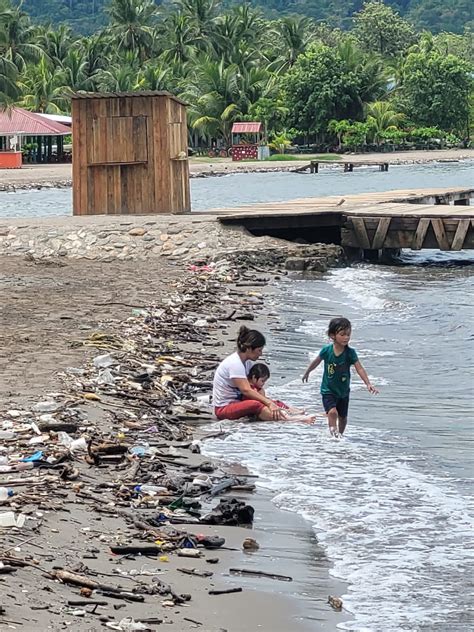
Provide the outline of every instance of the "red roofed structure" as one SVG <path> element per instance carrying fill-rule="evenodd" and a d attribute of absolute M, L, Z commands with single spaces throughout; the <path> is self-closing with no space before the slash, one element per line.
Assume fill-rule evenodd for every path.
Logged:
<path fill-rule="evenodd" d="M 232 127 L 232 160 L 235 161 L 263 159 L 269 155 L 268 147 L 264 144 L 264 129 L 262 123 L 258 122 L 235 122 Z"/>
<path fill-rule="evenodd" d="M 233 124 L 232 130 L 232 134 L 243 133 L 257 133 L 261 131 L 262 127 L 262 122 L 237 122 Z"/>
<path fill-rule="evenodd" d="M 71 129 L 65 125 L 32 112 L 16 107 L 0 111 L 0 167 L 21 167 L 22 146 L 31 145 L 31 150 L 27 155 L 33 162 L 53 162 L 65 159 L 63 148 L 63 137 L 72 133 Z M 53 138 L 56 138 L 56 154 L 53 154 Z"/>
<path fill-rule="evenodd" d="M 29 136 L 63 136 L 71 133 L 71 129 L 59 123 L 23 109 L 14 107 L 0 112 L 0 136 L 10 136 L 14 135 Z"/>

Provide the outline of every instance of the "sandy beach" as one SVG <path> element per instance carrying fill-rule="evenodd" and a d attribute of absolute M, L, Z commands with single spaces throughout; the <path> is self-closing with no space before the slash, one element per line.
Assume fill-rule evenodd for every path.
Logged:
<path fill-rule="evenodd" d="M 61 630 L 67 627 L 82 632 L 102 629 L 106 622 L 154 617 L 162 620 L 168 630 L 179 632 L 190 630 L 245 632 L 260 630 L 271 632 L 333 632 L 337 623 L 349 615 L 333 611 L 327 603 L 328 595 L 341 595 L 345 586 L 329 578 L 329 563 L 306 522 L 295 514 L 276 510 L 267 492 L 241 493 L 237 496 L 255 507 L 254 529 L 177 525 L 177 529 L 225 537 L 226 549 L 206 551 L 200 559 L 187 560 L 170 553 L 163 562 L 147 557 L 118 558 L 110 554 L 109 545 L 137 543 L 136 528 L 112 511 L 112 515 L 97 510 L 97 483 L 115 480 L 114 468 L 98 469 L 85 468 L 80 457 L 75 462 L 80 471 L 79 487 L 67 482 L 54 498 L 29 499 L 35 529 L 0 532 L 1 549 L 29 562 L 38 568 L 24 567 L 9 575 L 1 575 L 2 590 L 0 624 L 2 629 L 41 630 Z M 0 337 L 7 368 L 0 382 L 3 420 L 8 409 L 27 409 L 50 393 L 64 391 L 64 381 L 57 376 L 68 367 L 82 367 L 97 354 L 97 349 L 71 344 L 97 331 L 124 332 L 123 322 L 135 311 L 173 294 L 184 273 L 182 267 L 159 257 L 146 261 L 113 261 L 106 264 L 88 260 L 39 261 L 18 257 L 2 257 L 2 331 Z M 164 597 L 145 596 L 145 603 L 109 600 L 90 615 L 90 607 L 68 608 L 68 601 L 80 599 L 79 588 L 53 581 L 39 569 L 50 572 L 55 568 L 66 568 L 128 588 L 137 582 L 128 573 L 150 568 L 179 594 L 190 593 L 191 601 L 181 606 L 161 606 Z M 222 357 L 231 349 L 239 323 L 230 323 L 211 334 L 217 347 L 208 349 Z M 112 418 L 91 401 L 78 408 L 106 430 Z M 230 567 L 291 576 L 291 583 L 263 577 L 243 577 L 229 574 Z M 175 441 L 171 444 L 188 467 L 194 467 L 204 459 Z M 242 549 L 242 541 L 250 535 L 261 545 L 258 551 L 248 553 Z M 257 288 L 236 289 L 236 297 L 261 292 L 261 275 L 254 276 Z M 259 326 L 267 329 L 264 304 L 258 303 L 254 309 Z M 179 567 L 214 572 L 211 578 L 183 574 Z M 242 592 L 211 596 L 209 589 L 226 590 L 233 587 L 242 588 Z M 215 474 L 234 471 L 224 464 L 219 466 Z M 205 564 L 208 557 L 219 557 L 218 565 Z M 85 497 L 76 495 L 84 484 Z M 12 479 L 3 475 L 0 485 Z M 145 629 L 155 630 L 154 623 Z"/>
<path fill-rule="evenodd" d="M 6 170 L 0 171 L 0 190 L 4 189 L 46 187 L 62 187 L 71 186 L 72 178 L 72 164 L 42 165 L 30 165 L 26 164 L 19 170 Z M 238 163 L 232 162 L 230 158 L 226 159 L 205 160 L 200 158 L 190 158 L 189 163 L 191 177 L 204 177 L 229 173 L 246 172 L 291 171 L 309 163 L 309 157 L 298 160 L 271 162 L 244 162 Z M 341 156 L 341 161 L 350 160 L 355 163 L 360 162 L 376 163 L 384 160 L 392 164 L 406 164 L 415 163 L 419 164 L 441 160 L 450 161 L 474 159 L 474 149 L 447 149 L 445 150 L 394 152 L 388 153 L 347 154 Z M 330 161 L 321 164 L 321 169 L 331 168 L 337 165 L 337 161 Z"/>

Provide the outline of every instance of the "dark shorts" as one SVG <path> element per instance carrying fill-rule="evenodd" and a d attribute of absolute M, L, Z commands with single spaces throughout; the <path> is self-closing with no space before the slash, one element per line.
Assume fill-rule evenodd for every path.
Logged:
<path fill-rule="evenodd" d="M 349 400 L 349 395 L 343 398 L 341 398 L 331 394 L 322 394 L 322 400 L 325 411 L 327 414 L 332 408 L 336 407 L 339 417 L 346 418 L 348 414 Z"/>

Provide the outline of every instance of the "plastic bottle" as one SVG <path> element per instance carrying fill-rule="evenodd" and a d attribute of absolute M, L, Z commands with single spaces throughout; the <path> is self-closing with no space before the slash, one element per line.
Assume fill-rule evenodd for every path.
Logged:
<path fill-rule="evenodd" d="M 145 484 L 141 485 L 137 485 L 135 488 L 135 492 L 145 495 L 151 495 L 151 496 L 159 494 L 163 494 L 168 492 L 168 488 L 161 486 Z"/>
<path fill-rule="evenodd" d="M 6 487 L 0 487 L 0 503 L 5 501 L 12 496 L 13 496 L 13 490 Z"/>

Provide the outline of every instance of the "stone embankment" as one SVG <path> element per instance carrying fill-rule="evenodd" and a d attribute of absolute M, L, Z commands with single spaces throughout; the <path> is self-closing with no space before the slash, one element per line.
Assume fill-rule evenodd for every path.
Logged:
<path fill-rule="evenodd" d="M 343 263 L 343 252 L 339 246 L 318 244 L 311 245 L 298 244 L 268 237 L 255 237 L 241 227 L 225 227 L 214 217 L 203 215 L 193 217 L 189 216 L 141 216 L 136 218 L 103 216 L 0 221 L 0 255 L 26 256 L 34 261 L 59 265 L 67 258 L 95 260 L 102 262 L 144 260 L 163 257 L 175 262 L 201 265 L 224 258 L 233 260 L 237 266 L 260 267 L 264 269 L 279 269 L 323 271 L 329 267 Z"/>

